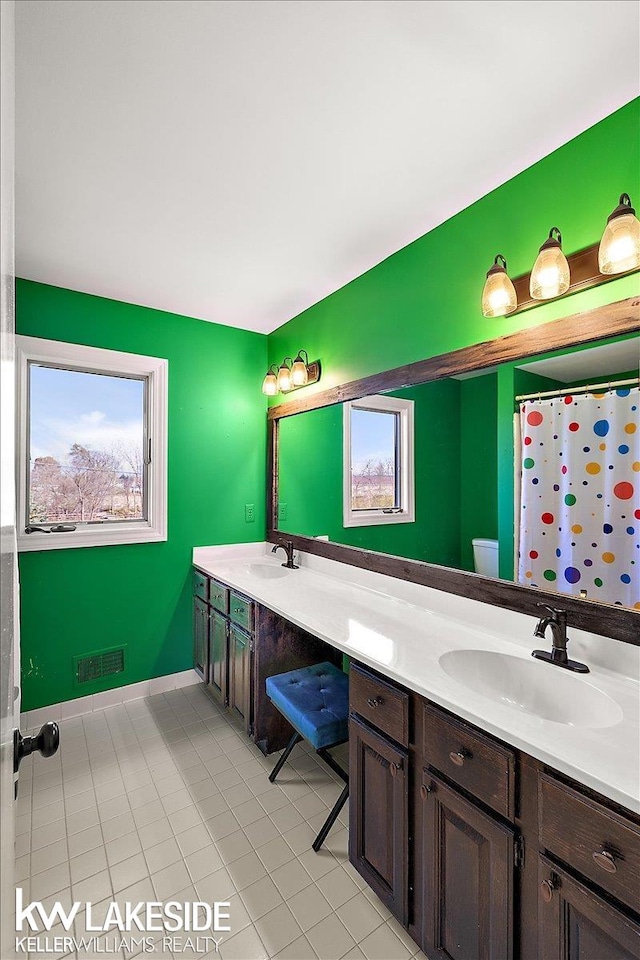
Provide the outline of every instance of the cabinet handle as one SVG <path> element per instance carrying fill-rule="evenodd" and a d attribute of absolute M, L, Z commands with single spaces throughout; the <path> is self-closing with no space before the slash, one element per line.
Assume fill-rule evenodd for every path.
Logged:
<path fill-rule="evenodd" d="M 433 783 L 428 786 L 426 784 L 422 784 L 420 789 L 420 793 L 422 800 L 426 800 L 428 795 L 435 790 Z"/>
<path fill-rule="evenodd" d="M 391 761 L 390 766 L 390 771 L 391 775 L 395 778 L 400 770 L 402 769 L 402 764 L 397 764 Z"/>
<path fill-rule="evenodd" d="M 600 851 L 595 852 L 591 855 L 596 864 L 606 872 L 612 874 L 617 872 L 617 867 L 615 861 L 615 857 L 610 851 L 603 849 Z"/>
<path fill-rule="evenodd" d="M 455 766 L 461 767 L 464 765 L 465 761 L 470 755 L 468 751 L 464 748 L 460 748 L 458 752 L 452 751 L 449 753 L 449 757 L 452 762 Z"/>
<path fill-rule="evenodd" d="M 540 885 L 542 898 L 545 903 L 550 903 L 556 888 L 556 883 L 553 877 L 542 881 Z"/>
<path fill-rule="evenodd" d="M 383 697 L 377 696 L 374 698 L 368 698 L 367 703 L 372 708 L 376 708 L 384 703 Z"/>

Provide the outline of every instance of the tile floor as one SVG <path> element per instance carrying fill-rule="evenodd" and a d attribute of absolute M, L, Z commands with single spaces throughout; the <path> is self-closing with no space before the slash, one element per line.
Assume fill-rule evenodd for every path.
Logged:
<path fill-rule="evenodd" d="M 94 917 L 104 913 L 111 901 L 229 901 L 231 932 L 220 935 L 219 951 L 196 956 L 226 960 L 337 960 L 341 959 L 400 960 L 425 957 L 349 864 L 347 854 L 348 804 L 318 855 L 310 845 L 343 785 L 304 743 L 298 745 L 275 786 L 266 778 L 278 755 L 265 758 L 231 718 L 211 701 L 200 685 L 118 705 L 61 723 L 61 747 L 56 757 L 45 760 L 38 755 L 22 763 L 17 811 L 16 877 L 26 899 L 69 904 L 75 900 L 93 902 Z M 77 959 L 145 956 L 191 957 L 187 952 L 170 953 L 157 943 L 155 953 L 112 953 L 112 944 L 99 943 Z M 84 912 L 75 919 L 75 937 L 97 935 L 86 930 Z M 69 936 L 59 924 L 48 936 Z"/>

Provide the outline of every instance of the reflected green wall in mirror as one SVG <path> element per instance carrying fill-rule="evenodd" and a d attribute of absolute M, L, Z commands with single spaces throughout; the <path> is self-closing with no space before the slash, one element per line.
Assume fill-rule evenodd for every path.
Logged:
<path fill-rule="evenodd" d="M 279 502 L 285 516 L 278 519 L 281 529 L 310 536 L 327 536 L 333 541 L 453 567 L 473 570 L 471 551 L 463 547 L 469 530 L 475 529 L 474 536 L 497 537 L 495 412 L 496 402 L 496 374 L 465 381 L 442 380 L 390 393 L 415 402 L 415 452 L 416 522 L 408 524 L 343 528 L 343 405 L 328 407 L 281 420 L 279 450 Z"/>

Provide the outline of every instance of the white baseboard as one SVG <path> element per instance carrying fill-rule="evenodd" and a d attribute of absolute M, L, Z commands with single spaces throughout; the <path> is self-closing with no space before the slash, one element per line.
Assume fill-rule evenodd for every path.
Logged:
<path fill-rule="evenodd" d="M 184 671 L 128 685 L 26 712 L 21 714 L 21 731 L 36 729 L 48 721 L 59 721 L 80 716 L 118 704 L 181 688 L 203 682 L 194 669 Z"/>

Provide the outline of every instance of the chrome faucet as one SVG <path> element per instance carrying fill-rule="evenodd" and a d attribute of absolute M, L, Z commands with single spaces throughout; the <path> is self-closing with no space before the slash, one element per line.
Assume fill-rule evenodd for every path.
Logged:
<path fill-rule="evenodd" d="M 547 610 L 550 616 L 541 617 L 534 630 L 534 636 L 538 638 L 544 638 L 548 627 L 550 627 L 552 635 L 552 648 L 551 652 L 535 650 L 531 653 L 533 657 L 579 673 L 590 673 L 588 666 L 568 658 L 567 651 L 568 638 L 566 633 L 567 629 L 567 611 L 553 608 L 543 603 L 538 603 L 537 606 Z"/>
<path fill-rule="evenodd" d="M 294 550 L 294 545 L 292 540 L 278 540 L 272 549 L 272 553 L 276 553 L 277 549 L 282 549 L 286 552 L 287 560 L 282 566 L 291 569 L 299 569 L 298 565 L 294 564 L 293 560 Z"/>

